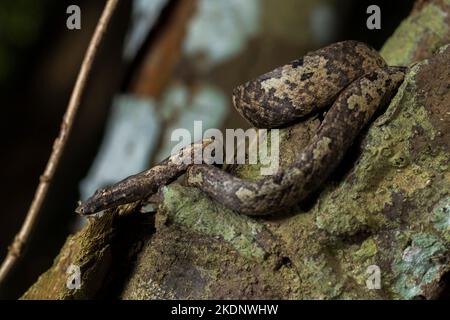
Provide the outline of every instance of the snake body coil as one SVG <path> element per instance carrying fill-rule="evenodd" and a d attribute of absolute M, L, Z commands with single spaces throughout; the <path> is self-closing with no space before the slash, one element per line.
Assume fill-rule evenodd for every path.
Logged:
<path fill-rule="evenodd" d="M 160 186 L 170 182 L 187 170 L 187 184 L 199 188 L 213 199 L 234 210 L 248 215 L 259 215 L 271 213 L 296 204 L 319 187 L 340 162 L 348 148 L 379 107 L 389 101 L 403 79 L 406 67 L 388 67 L 375 50 L 362 43 L 351 41 L 344 41 L 329 46 L 314 52 L 259 77 L 235 89 L 233 93 L 233 103 L 242 116 L 257 127 L 272 128 L 289 124 L 312 112 L 331 106 L 312 141 L 301 153 L 299 158 L 287 168 L 281 169 L 274 175 L 262 177 L 253 181 L 238 178 L 212 165 L 174 165 L 170 157 L 156 167 L 126 179 L 110 187 L 100 190 L 76 209 L 78 213 L 89 214 L 111 207 L 145 198 L 156 192 Z M 195 148 L 195 143 L 186 148 Z"/>

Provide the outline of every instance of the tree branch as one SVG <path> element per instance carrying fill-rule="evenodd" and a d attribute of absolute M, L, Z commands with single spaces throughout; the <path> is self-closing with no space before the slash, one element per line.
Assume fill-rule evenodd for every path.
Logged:
<path fill-rule="evenodd" d="M 33 229 L 41 211 L 42 205 L 46 197 L 49 187 L 59 163 L 62 155 L 80 104 L 81 98 L 91 71 L 93 63 L 97 54 L 98 48 L 101 44 L 112 16 L 118 4 L 118 0 L 108 0 L 94 32 L 85 55 L 62 122 L 60 132 L 53 145 L 53 149 L 44 172 L 40 177 L 40 181 L 25 219 L 20 230 L 16 235 L 12 244 L 9 248 L 8 253 L 0 268 L 0 288 L 2 286 L 23 253 L 23 251 L 28 242 Z"/>

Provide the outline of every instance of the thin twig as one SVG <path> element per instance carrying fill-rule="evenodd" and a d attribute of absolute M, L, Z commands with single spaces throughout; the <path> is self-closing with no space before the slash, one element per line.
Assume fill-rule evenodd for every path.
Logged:
<path fill-rule="evenodd" d="M 80 102 L 87 81 L 95 58 L 97 54 L 97 50 L 103 39 L 109 23 L 116 8 L 119 0 L 108 0 L 97 25 L 86 52 L 62 122 L 60 132 L 53 145 L 53 149 L 44 172 L 40 178 L 40 182 L 34 196 L 33 200 L 20 230 L 9 248 L 8 253 L 0 268 L 0 287 L 2 287 L 9 274 L 18 261 L 22 254 L 24 249 L 28 242 L 33 229 L 37 220 L 48 191 L 49 186 L 58 165 L 72 127 Z"/>

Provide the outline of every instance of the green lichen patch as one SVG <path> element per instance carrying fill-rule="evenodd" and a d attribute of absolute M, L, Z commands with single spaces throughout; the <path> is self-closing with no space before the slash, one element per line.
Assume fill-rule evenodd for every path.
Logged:
<path fill-rule="evenodd" d="M 334 263 L 334 258 L 326 246 L 327 238 L 325 234 L 315 226 L 314 217 L 310 212 L 303 212 L 296 215 L 286 217 L 279 220 L 275 219 L 266 225 L 280 240 L 283 244 L 283 253 L 289 260 L 292 268 L 295 269 L 301 279 L 301 290 L 296 294 L 296 299 L 317 299 L 336 298 L 341 294 L 344 289 L 344 283 L 338 271 L 339 266 Z"/>
<path fill-rule="evenodd" d="M 256 263 L 241 255 L 228 243 L 193 231 L 186 227 L 179 224 L 160 225 L 159 230 L 145 245 L 137 260 L 135 271 L 127 283 L 122 295 L 122 299 L 223 299 L 231 297 L 238 299 L 291 299 L 295 298 L 300 284 L 300 280 L 294 270 L 288 266 L 282 265 L 275 269 L 267 260 Z"/>
<path fill-rule="evenodd" d="M 152 232 L 148 222 L 148 216 L 136 215 L 137 203 L 122 206 L 116 209 L 108 210 L 99 218 L 91 218 L 84 228 L 73 236 L 69 236 L 60 253 L 54 260 L 52 267 L 40 276 L 38 280 L 28 290 L 21 299 L 56 299 L 67 300 L 92 299 L 100 297 L 111 297 L 111 289 L 116 288 L 117 284 L 112 280 L 118 277 L 123 277 L 126 268 L 138 249 L 136 244 L 142 236 Z M 74 277 L 79 277 L 80 288 L 75 287 Z"/>
<path fill-rule="evenodd" d="M 49 270 L 42 274 L 34 285 L 30 287 L 26 293 L 22 296 L 22 299 L 60 299 L 65 300 L 93 298 L 99 291 L 108 272 L 112 260 L 111 252 L 112 227 L 117 214 L 110 214 L 104 216 L 98 220 L 90 223 L 81 231 L 75 235 L 68 238 L 59 255 L 55 258 L 53 266 Z M 66 273 L 70 266 L 78 267 L 80 272 L 80 288 L 76 289 L 70 289 L 67 285 L 70 274 Z"/>
<path fill-rule="evenodd" d="M 250 261 L 255 258 L 265 264 L 264 258 L 274 246 L 260 243 L 254 233 L 265 234 L 264 239 L 276 239 L 280 246 L 277 250 L 290 265 L 291 275 L 297 275 L 300 280 L 295 290 L 291 288 L 291 297 L 301 298 L 412 298 L 419 292 L 412 287 L 405 287 L 401 290 L 402 281 L 414 281 L 416 274 L 407 272 L 413 267 L 399 266 L 395 263 L 412 241 L 416 246 L 421 246 L 420 235 L 424 230 L 438 241 L 425 251 L 436 252 L 442 257 L 448 252 L 442 248 L 442 228 L 438 230 L 430 224 L 429 204 L 438 203 L 449 192 L 448 165 L 449 153 L 444 144 L 433 150 L 439 132 L 424 101 L 422 85 L 416 78 L 424 76 L 424 67 L 437 63 L 433 58 L 411 68 L 403 84 L 385 112 L 369 129 L 360 143 L 360 154 L 353 166 L 341 180 L 328 183 L 320 193 L 310 208 L 302 208 L 297 215 L 268 218 L 263 229 L 262 222 L 238 216 L 213 202 L 197 191 L 174 184 L 164 189 L 164 199 L 163 210 L 169 221 L 214 239 L 223 246 L 229 245 L 242 257 L 252 258 L 245 263 L 245 270 L 254 270 L 254 266 Z M 314 131 L 311 125 L 308 135 L 297 134 L 300 126 L 286 129 L 281 132 L 282 142 L 280 152 L 282 164 L 286 165 L 292 162 L 301 150 L 295 148 L 300 144 L 303 148 Z M 420 294 L 427 296 L 436 291 L 435 283 L 442 277 L 446 265 L 445 261 L 436 266 L 423 269 L 426 281 L 420 285 Z M 380 267 L 382 289 L 372 289 L 367 287 L 368 269 L 372 266 Z M 231 171 L 239 176 L 252 179 L 259 176 L 259 166 L 234 166 Z M 223 279 L 216 273 L 208 272 L 205 282 L 209 283 L 213 279 Z M 240 279 L 246 288 L 256 280 Z M 434 85 L 439 87 L 441 79 L 437 78 Z M 404 276 L 399 275 L 401 270 L 406 270 Z M 206 275 L 202 266 L 200 274 Z M 413 290 L 417 293 L 404 294 Z M 435 208 L 435 212 L 443 213 Z"/>
<path fill-rule="evenodd" d="M 173 184 L 163 188 L 164 203 L 163 208 L 164 213 L 167 214 L 169 221 L 184 225 L 195 231 L 208 235 L 214 238 L 220 238 L 229 243 L 241 254 L 246 257 L 261 260 L 265 259 L 273 250 L 272 236 L 263 226 L 247 216 L 240 215 L 217 204 L 202 194 L 199 190 L 194 188 L 184 187 L 178 184 Z"/>
<path fill-rule="evenodd" d="M 450 242 L 450 197 L 448 197 L 443 199 L 434 207 L 433 212 L 433 218 L 434 226 L 442 235 L 444 239 L 448 242 Z"/>
<path fill-rule="evenodd" d="M 450 269 L 448 263 L 449 258 L 448 247 L 438 238 L 433 235 L 427 234 L 414 234 L 411 239 L 411 245 L 404 250 L 401 256 L 396 259 L 393 264 L 392 271 L 398 275 L 392 289 L 404 299 L 411 299 L 421 297 L 430 298 L 429 293 L 430 287 L 439 285 L 440 280 L 444 273 Z"/>
<path fill-rule="evenodd" d="M 253 219 L 237 214 L 217 204 L 195 189 L 172 184 L 163 189 L 162 203 L 156 215 L 156 232 L 149 238 L 143 240 L 143 249 L 137 259 L 134 270 L 127 279 L 121 297 L 125 299 L 220 299 L 224 298 L 271 299 L 394 299 L 435 298 L 441 290 L 441 282 L 450 269 L 449 232 L 450 159 L 448 93 L 448 81 L 450 54 L 448 46 L 438 50 L 437 54 L 411 68 L 397 94 L 382 115 L 365 130 L 333 177 L 310 199 L 282 215 Z M 91 276 L 82 281 L 97 283 L 106 277 L 111 264 L 110 227 L 95 224 L 69 239 L 52 268 L 40 278 L 24 297 L 32 298 L 55 297 L 88 297 L 94 290 L 75 295 L 64 289 L 67 263 L 79 260 Z M 438 46 L 449 42 L 448 22 L 450 10 L 450 0 L 425 1 L 401 26 L 381 51 L 390 64 L 409 64 L 432 54 Z M 300 124 L 281 130 L 281 166 L 291 163 L 317 130 L 317 119 L 309 119 L 308 125 Z M 260 175 L 260 166 L 233 166 L 230 171 L 241 177 L 252 179 Z M 380 270 L 381 288 L 370 288 L 371 270 Z"/>
<path fill-rule="evenodd" d="M 372 257 L 377 253 L 378 249 L 377 250 L 377 245 L 374 240 L 370 238 L 362 243 L 360 247 L 355 253 L 355 257 L 359 258 L 360 259 L 366 259 Z"/>
<path fill-rule="evenodd" d="M 305 277 L 303 292 L 310 292 L 303 297 L 310 297 L 324 293 L 329 297 L 350 298 L 405 298 L 413 295 L 400 295 L 392 288 L 399 275 L 391 269 L 392 261 L 401 255 L 410 238 L 426 230 L 442 243 L 447 237 L 441 232 L 447 227 L 443 208 L 450 192 L 450 182 L 448 170 L 449 150 L 442 143 L 435 148 L 439 131 L 431 120 L 432 114 L 423 101 L 423 91 L 416 79 L 429 71 L 423 68 L 437 64 L 439 59 L 435 57 L 413 67 L 384 114 L 370 127 L 361 143 L 361 154 L 350 171 L 338 182 L 329 183 L 322 192 L 312 208 L 307 213 L 300 211 L 297 216 L 288 219 L 277 228 L 276 234 L 285 241 L 288 252 L 300 275 Z M 368 277 L 367 268 L 372 265 L 380 267 L 382 284 L 379 290 L 367 289 L 366 282 Z M 423 287 L 426 292 L 437 292 L 434 281 L 429 281 Z M 429 76 L 428 84 L 440 88 L 442 79 Z M 440 225 L 439 234 L 430 222 L 431 210 L 435 203 L 439 203 L 434 210 L 434 226 Z M 341 289 L 333 293 L 325 289 L 328 282 Z M 434 274 L 436 282 L 443 276 L 442 268 Z M 448 64 L 439 63 L 439 68 L 449 68 Z M 330 273 L 327 278 L 335 280 L 326 282 L 323 278 Z M 411 280 L 413 275 L 404 276 Z M 441 54 L 449 54 L 441 49 Z M 320 272 L 316 275 L 319 264 Z"/>
<path fill-rule="evenodd" d="M 430 120 L 430 114 L 417 96 L 420 91 L 416 83 L 416 76 L 422 72 L 421 67 L 429 65 L 428 60 L 412 68 L 384 115 L 377 120 L 369 130 L 363 142 L 362 155 L 357 161 L 356 165 L 337 188 L 326 191 L 320 201 L 320 206 L 316 206 L 318 226 L 333 234 L 352 234 L 365 229 L 374 230 L 385 227 L 399 227 L 410 216 L 422 215 L 417 208 L 423 208 L 423 199 L 439 199 L 450 191 L 450 183 L 445 180 L 442 163 L 448 163 L 449 155 L 448 151 L 441 148 L 430 150 L 437 132 Z M 438 177 L 437 172 L 443 172 Z M 420 223 L 424 222 L 422 217 Z"/>
<path fill-rule="evenodd" d="M 390 65 L 407 65 L 413 62 L 426 58 L 431 50 L 433 51 L 446 44 L 450 31 L 448 13 L 450 5 L 450 0 L 445 0 L 441 2 L 440 6 L 435 3 L 429 3 L 424 5 L 422 9 L 409 17 L 402 22 L 393 35 L 385 44 L 381 50 L 381 54 Z"/>
<path fill-rule="evenodd" d="M 437 60 L 431 59 L 413 67 L 383 116 L 371 126 L 360 143 L 360 155 L 342 179 L 327 184 L 309 205 L 297 210 L 297 215 L 270 218 L 258 221 L 239 216 L 219 206 L 197 191 L 174 184 L 164 190 L 163 211 L 159 215 L 168 217 L 169 224 L 161 224 L 157 233 L 161 244 L 153 242 L 149 247 L 153 253 L 137 264 L 155 269 L 135 273 L 136 278 L 148 274 L 150 278 L 141 279 L 140 283 L 155 283 L 166 292 L 170 292 L 177 297 L 215 297 L 278 297 L 301 299 L 386 299 L 395 298 L 410 299 L 418 296 L 433 297 L 438 291 L 437 286 L 448 266 L 448 249 L 441 229 L 436 228 L 436 223 L 441 226 L 441 212 L 435 205 L 448 196 L 450 190 L 448 168 L 449 151 L 443 145 L 433 150 L 439 131 L 431 120 L 430 111 L 423 102 L 423 89 L 416 79 L 424 74 L 423 67 L 435 64 Z M 302 140 L 290 130 L 282 136 L 281 158 L 287 163 L 296 157 L 295 148 Z M 370 266 L 379 266 L 381 277 L 381 289 L 367 287 Z M 284 262 L 277 265 L 262 257 L 273 251 L 273 240 L 281 247 L 276 250 Z M 248 178 L 259 176 L 259 167 L 257 171 L 238 169 L 234 172 Z M 427 83 L 440 88 L 442 79 L 430 76 Z M 179 265 L 197 270 L 181 273 Z M 178 228 L 174 236 L 166 233 L 174 228 Z M 262 245 L 258 238 L 271 239 Z M 167 242 L 175 252 L 166 251 Z M 440 63 L 439 68 L 449 68 Z M 188 240 L 182 234 L 188 234 Z"/>

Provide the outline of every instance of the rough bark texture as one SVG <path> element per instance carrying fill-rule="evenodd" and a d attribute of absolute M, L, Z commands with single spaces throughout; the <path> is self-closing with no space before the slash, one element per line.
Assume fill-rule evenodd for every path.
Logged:
<path fill-rule="evenodd" d="M 450 0 L 420 1 L 380 52 L 391 65 L 408 65 L 415 62 L 395 97 L 387 108 L 354 145 L 339 169 L 320 191 L 305 203 L 272 218 L 254 219 L 237 214 L 218 205 L 197 190 L 176 182 L 162 189 L 159 208 L 156 213 L 137 213 L 137 205 L 129 205 L 111 211 L 68 239 L 52 267 L 24 294 L 23 299 L 71 299 L 105 297 L 119 297 L 125 299 L 189 298 L 364 299 L 406 299 L 439 297 L 444 287 L 449 288 L 448 277 L 450 269 L 450 48 Z M 312 118 L 306 122 L 281 130 L 281 165 L 287 165 L 309 141 L 320 121 Z M 71 290 L 66 287 L 67 267 L 72 264 L 80 266 L 82 279 L 81 290 Z M 366 272 L 371 265 L 379 266 L 381 273 L 381 289 L 368 289 L 366 281 L 370 275 Z M 241 177 L 255 178 L 259 172 L 258 166 L 241 166 L 229 169 Z"/>

